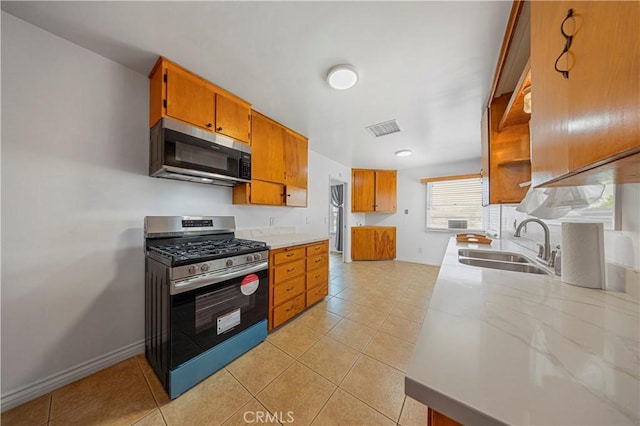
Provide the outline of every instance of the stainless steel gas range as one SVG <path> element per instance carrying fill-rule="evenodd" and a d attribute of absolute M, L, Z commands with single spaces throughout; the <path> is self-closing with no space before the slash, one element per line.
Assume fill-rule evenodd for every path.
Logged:
<path fill-rule="evenodd" d="M 234 238 L 235 218 L 227 216 L 147 216 L 145 220 L 145 283 L 145 355 L 172 400 L 265 339 L 267 334 L 268 267 L 268 248 L 265 243 Z"/>

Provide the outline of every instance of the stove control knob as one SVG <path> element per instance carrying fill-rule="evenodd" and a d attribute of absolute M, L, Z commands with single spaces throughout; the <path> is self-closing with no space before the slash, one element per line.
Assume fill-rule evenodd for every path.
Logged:
<path fill-rule="evenodd" d="M 233 266 L 234 263 L 232 259 L 230 259 L 226 261 L 226 266 L 229 267 Z"/>
<path fill-rule="evenodd" d="M 259 260 L 261 259 L 261 255 L 262 254 L 258 253 L 253 256 L 254 258 L 254 260 Z"/>
<path fill-rule="evenodd" d="M 189 266 L 187 270 L 188 274 L 190 274 L 191 275 L 196 273 L 197 271 L 196 267 L 194 266 Z"/>
<path fill-rule="evenodd" d="M 246 258 L 247 262 L 251 262 L 255 260 L 255 257 L 252 255 L 248 255 Z"/>
<path fill-rule="evenodd" d="M 209 264 L 203 264 L 200 268 L 200 269 L 202 272 L 206 272 L 209 271 L 210 267 Z"/>

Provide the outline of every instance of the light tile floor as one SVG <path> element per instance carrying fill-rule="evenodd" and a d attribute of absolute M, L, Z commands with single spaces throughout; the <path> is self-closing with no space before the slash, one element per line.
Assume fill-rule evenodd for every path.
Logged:
<path fill-rule="evenodd" d="M 426 425 L 426 407 L 404 395 L 404 375 L 420 329 L 438 272 L 437 267 L 395 261 L 342 263 L 339 256 L 331 254 L 329 296 L 301 315 L 269 335 L 266 341 L 175 400 L 170 401 L 142 354 L 124 361 L 4 413 L 0 417 L 1 426 L 22 425 L 232 425 L 274 423 L 302 425 Z"/>

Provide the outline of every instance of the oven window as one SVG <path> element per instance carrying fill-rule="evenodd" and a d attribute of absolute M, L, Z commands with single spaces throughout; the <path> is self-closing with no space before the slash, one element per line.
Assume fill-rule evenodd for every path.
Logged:
<path fill-rule="evenodd" d="M 230 330 L 236 325 L 240 324 L 242 311 L 253 308 L 255 304 L 255 295 L 246 296 L 241 292 L 239 284 L 196 296 L 195 303 L 195 332 L 199 333 L 217 325 L 217 334 L 222 334 Z"/>
<path fill-rule="evenodd" d="M 228 156 L 222 153 L 188 144 L 179 142 L 175 142 L 175 161 L 194 164 L 209 168 L 213 168 L 221 170 L 227 170 Z"/>

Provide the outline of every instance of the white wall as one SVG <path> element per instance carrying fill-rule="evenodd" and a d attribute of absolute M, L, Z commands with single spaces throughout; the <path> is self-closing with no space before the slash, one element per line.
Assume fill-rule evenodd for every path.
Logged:
<path fill-rule="evenodd" d="M 397 214 L 366 214 L 366 225 L 397 226 L 397 260 L 434 265 L 440 265 L 444 256 L 449 239 L 456 232 L 442 231 L 425 231 L 426 211 L 426 190 L 425 185 L 420 183 L 421 178 L 475 173 L 479 173 L 480 167 L 480 158 L 471 160 L 403 170 L 398 171 L 397 178 Z M 357 222 L 351 222 L 354 226 Z M 409 211 L 405 215 L 405 210 Z"/>
<path fill-rule="evenodd" d="M 309 191 L 308 208 L 231 206 L 231 189 L 148 177 L 148 78 L 2 12 L 2 37 L 2 274 L 1 278 L 2 392 L 3 403 L 20 389 L 33 389 L 31 385 L 101 356 L 128 347 L 138 350 L 144 337 L 144 290 L 143 217 L 147 215 L 235 215 L 239 228 L 269 227 L 269 217 L 275 217 L 275 226 L 295 226 L 299 231 L 326 235 L 330 177 L 350 181 L 350 169 L 314 152 L 309 152 Z M 347 214 L 347 221 L 355 220 L 353 215 Z"/>

